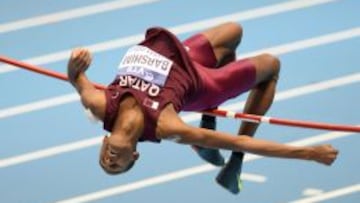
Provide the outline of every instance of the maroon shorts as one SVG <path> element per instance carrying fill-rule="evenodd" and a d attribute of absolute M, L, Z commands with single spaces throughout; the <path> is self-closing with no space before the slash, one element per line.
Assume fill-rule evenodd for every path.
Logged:
<path fill-rule="evenodd" d="M 217 61 L 214 52 L 210 43 L 204 35 L 198 34 L 184 41 L 184 45 L 188 52 L 190 57 L 193 61 L 194 66 L 199 74 L 202 85 L 202 89 L 198 93 L 194 99 L 185 104 L 183 110 L 188 111 L 198 111 L 217 107 L 222 103 L 247 91 L 254 86 L 256 79 L 256 70 L 254 64 L 248 59 L 244 59 L 228 63 L 222 67 L 216 68 Z"/>

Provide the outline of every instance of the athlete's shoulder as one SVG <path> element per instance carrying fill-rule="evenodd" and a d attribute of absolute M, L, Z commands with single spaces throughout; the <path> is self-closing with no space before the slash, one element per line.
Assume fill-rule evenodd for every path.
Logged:
<path fill-rule="evenodd" d="M 160 139 L 167 139 L 168 137 L 178 133 L 182 128 L 185 124 L 181 119 L 174 107 L 171 103 L 169 103 L 161 110 L 157 123 L 156 136 Z"/>

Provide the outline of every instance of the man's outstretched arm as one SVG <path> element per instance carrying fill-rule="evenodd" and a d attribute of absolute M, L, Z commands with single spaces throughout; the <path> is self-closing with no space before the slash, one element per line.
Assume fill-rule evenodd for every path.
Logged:
<path fill-rule="evenodd" d="M 91 53 L 86 49 L 81 48 L 77 48 L 72 51 L 71 56 L 68 62 L 67 70 L 69 81 L 74 87 L 80 95 L 82 104 L 85 108 L 90 109 L 93 114 L 100 119 L 103 120 L 105 112 L 106 99 L 105 96 L 104 91 L 98 90 L 95 87 L 87 77 L 85 74 L 85 72 L 89 67 L 91 63 L 92 59 Z"/>
<path fill-rule="evenodd" d="M 329 145 L 322 145 L 307 147 L 299 147 L 287 145 L 275 142 L 258 139 L 243 135 L 237 136 L 238 137 L 221 132 L 198 128 L 191 127 L 183 133 L 179 142 L 189 144 L 197 144 L 206 147 L 229 149 L 230 150 L 239 152 L 240 151 L 252 153 L 265 156 L 284 158 L 288 158 L 308 160 L 312 160 L 327 165 L 331 165 L 336 158 L 338 151 Z"/>
<path fill-rule="evenodd" d="M 176 142 L 185 144 L 198 145 L 205 147 L 212 148 L 226 149 L 238 152 L 242 151 L 260 155 L 273 157 L 299 159 L 306 160 L 312 160 L 327 165 L 331 165 L 336 158 L 338 153 L 338 151 L 329 145 L 323 145 L 298 147 L 249 137 L 244 135 L 236 136 L 221 132 L 190 126 L 184 123 L 177 114 L 172 113 L 171 108 L 167 108 L 160 117 L 160 136 L 164 139 L 174 139 Z"/>

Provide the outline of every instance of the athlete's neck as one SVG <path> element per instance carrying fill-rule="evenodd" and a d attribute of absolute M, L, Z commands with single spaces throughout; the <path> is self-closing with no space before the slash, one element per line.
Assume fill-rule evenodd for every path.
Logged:
<path fill-rule="evenodd" d="M 120 124 L 119 127 L 123 133 L 122 139 L 127 139 L 123 141 L 127 141 L 132 143 L 136 144 L 138 140 L 141 136 L 143 134 L 144 126 L 144 116 L 140 106 L 137 102 L 135 98 L 130 95 L 126 95 L 121 101 L 120 106 L 119 104 L 118 119 Z"/>

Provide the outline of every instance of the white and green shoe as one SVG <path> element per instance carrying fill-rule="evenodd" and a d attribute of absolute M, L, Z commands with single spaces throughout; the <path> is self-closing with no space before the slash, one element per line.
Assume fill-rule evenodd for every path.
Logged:
<path fill-rule="evenodd" d="M 217 183 L 219 184 L 223 187 L 230 192 L 234 194 L 238 194 L 243 188 L 243 184 L 240 175 L 241 175 L 242 163 L 242 159 L 240 159 L 234 156 L 231 156 L 230 160 L 228 162 L 221 170 L 216 178 Z"/>

